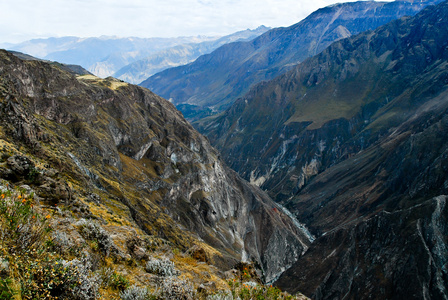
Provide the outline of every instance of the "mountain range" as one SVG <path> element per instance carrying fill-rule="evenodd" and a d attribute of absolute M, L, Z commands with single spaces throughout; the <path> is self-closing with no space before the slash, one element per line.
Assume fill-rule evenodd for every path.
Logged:
<path fill-rule="evenodd" d="M 238 98 L 248 92 L 251 86 L 261 81 L 272 79 L 294 67 L 298 63 L 311 56 L 316 55 L 336 40 L 368 30 L 374 29 L 390 21 L 406 15 L 413 15 L 427 5 L 436 2 L 432 1 L 420 1 L 416 2 L 406 1 L 383 2 L 369 1 L 358 1 L 360 2 L 342 3 L 319 9 L 297 24 L 284 28 L 276 28 L 269 31 L 252 41 L 232 43 L 221 47 L 209 54 L 200 57 L 191 64 L 165 70 L 152 76 L 143 82 L 141 86 L 146 87 L 177 105 L 186 104 L 209 108 L 219 112 L 226 108 Z"/>
<path fill-rule="evenodd" d="M 133 37 L 123 38 L 105 36 L 97 38 L 64 37 L 60 38 L 36 39 L 17 44 L 8 45 L 8 49 L 28 54 L 43 59 L 68 64 L 80 65 L 92 73 L 100 77 L 114 76 L 131 83 L 139 83 L 151 75 L 167 68 L 191 62 L 202 54 L 206 54 L 227 43 L 240 40 L 250 40 L 270 29 L 262 25 L 258 29 L 241 31 L 222 37 L 210 37 L 204 36 L 169 38 L 137 38 Z"/>

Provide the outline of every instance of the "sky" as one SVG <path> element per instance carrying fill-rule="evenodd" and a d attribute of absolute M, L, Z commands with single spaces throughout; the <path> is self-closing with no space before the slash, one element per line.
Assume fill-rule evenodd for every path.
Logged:
<path fill-rule="evenodd" d="M 16 43 L 35 38 L 71 36 L 84 37 L 112 36 L 127 37 L 172 37 L 205 35 L 209 36 L 224 35 L 249 28 L 254 29 L 261 25 L 272 27 L 280 27 L 289 26 L 298 22 L 317 9 L 338 2 L 350 2 L 355 1 L 331 0 L 0 0 L 0 43 Z"/>

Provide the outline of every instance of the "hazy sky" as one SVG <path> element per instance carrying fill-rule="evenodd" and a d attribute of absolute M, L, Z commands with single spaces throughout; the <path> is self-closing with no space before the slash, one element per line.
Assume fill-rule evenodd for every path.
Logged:
<path fill-rule="evenodd" d="M 146 37 L 170 37 L 200 35 L 222 35 L 249 28 L 253 29 L 261 25 L 273 27 L 288 26 L 298 22 L 317 9 L 334 3 L 350 1 L 324 0 L 148 0 L 0 0 L 0 43 L 9 42 L 18 42 L 34 38 L 45 37 L 75 36 L 88 37 L 106 35 Z"/>

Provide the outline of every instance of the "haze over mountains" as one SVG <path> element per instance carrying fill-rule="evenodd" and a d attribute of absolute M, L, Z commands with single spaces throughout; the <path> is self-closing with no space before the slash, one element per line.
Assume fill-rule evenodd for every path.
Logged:
<path fill-rule="evenodd" d="M 112 37 L 88 38 L 68 37 L 30 40 L 16 45 L 8 45 L 8 49 L 26 53 L 44 59 L 63 63 L 80 65 L 92 73 L 103 78 L 113 76 L 131 83 L 139 83 L 151 75 L 167 68 L 189 63 L 201 55 L 208 53 L 229 42 L 252 39 L 270 29 L 261 25 L 258 29 L 237 32 L 223 37 L 210 37 L 204 36 L 169 38 L 124 38 Z"/>
<path fill-rule="evenodd" d="M 249 30 L 242 31 L 211 41 L 207 41 L 199 43 L 194 43 L 184 44 L 169 48 L 158 52 L 145 58 L 133 62 L 123 67 L 114 73 L 113 76 L 134 84 L 140 83 L 152 75 L 168 68 L 184 65 L 193 61 L 200 56 L 211 52 L 221 46 L 233 42 L 250 40 L 260 35 L 269 30 L 266 26 L 261 26 L 254 30 Z"/>

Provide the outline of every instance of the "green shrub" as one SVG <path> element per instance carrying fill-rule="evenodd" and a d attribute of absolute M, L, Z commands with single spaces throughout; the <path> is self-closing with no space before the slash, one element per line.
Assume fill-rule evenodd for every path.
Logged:
<path fill-rule="evenodd" d="M 17 293 L 12 286 L 12 280 L 9 278 L 0 278 L 0 299 L 9 300 L 9 299 L 13 299 L 14 295 L 17 294 Z"/>
<path fill-rule="evenodd" d="M 7 278 L 2 279 L 0 283 L 0 299 L 10 299 L 17 292 L 20 299 L 96 299 L 100 281 L 94 276 L 90 276 L 89 264 L 85 261 L 75 260 L 69 262 L 59 259 L 56 254 L 50 251 L 55 245 L 49 234 L 51 230 L 48 221 L 52 216 L 35 207 L 33 194 L 26 194 L 20 191 L 4 191 L 0 193 L 0 252 L 4 260 L 8 262 Z"/>
<path fill-rule="evenodd" d="M 114 273 L 112 275 L 110 286 L 111 286 L 116 289 L 123 291 L 128 288 L 130 284 L 128 279 L 125 278 L 122 274 Z"/>
<path fill-rule="evenodd" d="M 0 197 L 0 215 L 2 219 L 0 223 L 0 229 L 2 240 L 2 246 L 10 252 L 15 253 L 21 253 L 30 249 L 40 248 L 48 233 L 51 229 L 46 223 L 47 219 L 51 218 L 50 214 L 44 215 L 39 214 L 34 207 L 34 194 L 27 195 L 21 192 L 3 191 Z"/>

